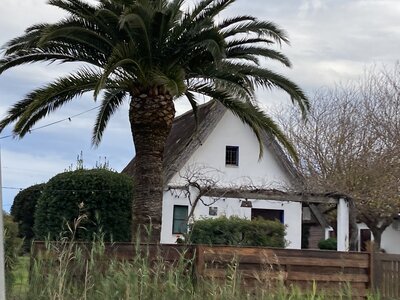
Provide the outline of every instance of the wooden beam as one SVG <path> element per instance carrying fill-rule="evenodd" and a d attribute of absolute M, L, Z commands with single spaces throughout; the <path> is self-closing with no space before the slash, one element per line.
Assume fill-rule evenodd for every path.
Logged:
<path fill-rule="evenodd" d="M 277 190 L 242 190 L 231 188 L 214 188 L 204 193 L 204 196 L 212 197 L 225 198 L 236 198 L 252 200 L 266 200 L 285 201 L 289 201 L 307 203 L 315 203 L 336 204 L 338 203 L 338 199 L 329 196 L 319 195 L 308 195 L 297 193 L 288 193 Z M 184 186 L 169 186 L 168 189 L 188 189 Z"/>

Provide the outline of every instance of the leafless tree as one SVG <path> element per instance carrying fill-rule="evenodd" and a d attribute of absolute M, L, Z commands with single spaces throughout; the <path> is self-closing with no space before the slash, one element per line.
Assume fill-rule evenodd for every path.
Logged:
<path fill-rule="evenodd" d="M 382 233 L 389 226 L 400 211 L 400 198 L 399 194 L 400 178 L 400 64 L 396 63 L 393 68 L 369 69 L 359 81 L 344 85 L 339 85 L 332 89 L 326 89 L 318 91 L 313 98 L 311 111 L 306 124 L 291 111 L 281 114 L 280 119 L 283 127 L 296 147 L 301 161 L 297 165 L 299 172 L 304 175 L 306 184 L 305 189 L 321 192 L 339 192 L 350 196 L 354 201 L 358 220 L 365 223 L 370 229 L 374 236 L 376 247 L 380 247 Z"/>
<path fill-rule="evenodd" d="M 186 199 L 188 199 L 190 206 L 190 210 L 188 214 L 187 220 L 189 221 L 193 218 L 195 209 L 200 201 L 204 206 L 211 206 L 216 202 L 222 197 L 213 197 L 212 201 L 208 201 L 207 204 L 203 199 L 204 195 L 211 191 L 212 189 L 216 188 L 220 180 L 221 171 L 217 169 L 202 165 L 194 164 L 183 169 L 179 174 L 180 179 L 181 183 L 175 186 L 170 186 L 170 189 L 175 191 L 179 196 L 183 194 Z"/>

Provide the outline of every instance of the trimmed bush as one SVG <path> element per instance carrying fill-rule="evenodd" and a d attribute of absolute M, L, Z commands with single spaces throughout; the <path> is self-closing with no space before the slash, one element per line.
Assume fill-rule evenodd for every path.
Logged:
<path fill-rule="evenodd" d="M 319 249 L 324 250 L 337 250 L 337 242 L 336 238 L 328 238 L 330 239 L 322 240 L 318 243 L 318 245 Z"/>
<path fill-rule="evenodd" d="M 66 230 L 65 223 L 71 224 L 81 215 L 85 215 L 88 217 L 81 224 L 81 228 L 76 229 L 75 238 L 79 240 L 91 240 L 95 233 L 103 232 L 105 241 L 130 241 L 131 237 L 131 207 L 133 192 L 133 188 L 132 179 L 126 175 L 104 169 L 95 169 L 89 170 L 79 169 L 79 170 L 61 173 L 49 180 L 45 187 L 36 207 L 34 231 L 36 238 L 42 240 L 46 238 L 57 239 L 62 232 Z"/>
<path fill-rule="evenodd" d="M 220 218 L 207 219 L 196 221 L 191 225 L 191 230 L 188 238 L 190 243 L 196 244 L 219 245 L 231 245 L 252 246 L 285 247 L 285 226 L 279 222 L 266 220 L 259 218 L 252 220 L 248 220 L 237 217 L 232 217 L 228 218 L 224 217 L 218 217 Z"/>
<path fill-rule="evenodd" d="M 14 221 L 18 223 L 18 227 L 19 237 L 24 238 L 23 248 L 25 252 L 29 252 L 30 248 L 31 242 L 34 236 L 33 228 L 34 224 L 34 218 L 35 210 L 37 202 L 40 197 L 45 186 L 45 184 L 40 184 L 34 185 L 23 190 L 17 194 L 15 198 L 10 212 L 12 217 Z"/>

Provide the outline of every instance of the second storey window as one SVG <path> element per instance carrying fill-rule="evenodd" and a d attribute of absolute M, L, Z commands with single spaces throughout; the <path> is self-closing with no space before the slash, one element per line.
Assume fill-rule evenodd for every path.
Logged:
<path fill-rule="evenodd" d="M 238 166 L 239 164 L 239 147 L 237 146 L 226 146 L 226 155 L 225 159 L 226 165 L 234 166 Z"/>

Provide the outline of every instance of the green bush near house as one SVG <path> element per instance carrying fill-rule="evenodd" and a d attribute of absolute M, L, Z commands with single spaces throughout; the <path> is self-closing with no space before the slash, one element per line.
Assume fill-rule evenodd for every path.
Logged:
<path fill-rule="evenodd" d="M 60 233 L 66 230 L 65 224 L 73 224 L 75 219 L 79 216 L 86 215 L 85 220 L 75 232 L 75 238 L 79 240 L 91 240 L 95 233 L 103 232 L 105 241 L 130 241 L 131 237 L 131 206 L 133 194 L 133 186 L 132 179 L 126 175 L 104 169 L 93 169 L 91 170 L 79 169 L 78 170 L 61 173 L 53 177 L 46 185 L 36 207 L 34 231 L 36 239 L 44 240 L 45 238 L 56 239 L 60 236 Z"/>
<path fill-rule="evenodd" d="M 330 239 L 322 240 L 318 243 L 318 245 L 319 249 L 324 250 L 337 250 L 337 242 L 336 238 L 328 238 Z"/>
<path fill-rule="evenodd" d="M 196 244 L 219 245 L 230 245 L 253 246 L 282 247 L 281 248 L 285 246 L 285 226 L 279 222 L 266 220 L 259 218 L 252 220 L 243 219 L 238 217 L 232 217 L 228 218 L 224 217 L 218 217 L 220 218 L 207 219 L 196 221 L 192 224 L 188 239 L 190 243 Z"/>

